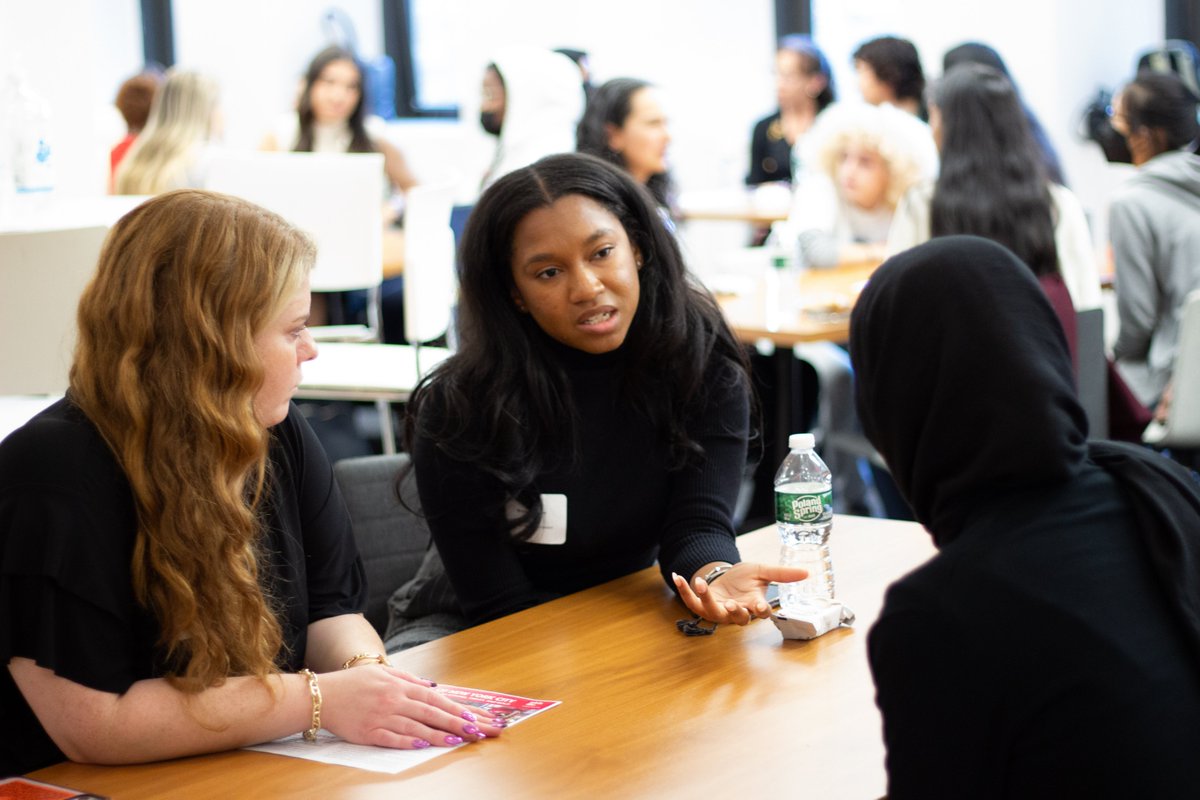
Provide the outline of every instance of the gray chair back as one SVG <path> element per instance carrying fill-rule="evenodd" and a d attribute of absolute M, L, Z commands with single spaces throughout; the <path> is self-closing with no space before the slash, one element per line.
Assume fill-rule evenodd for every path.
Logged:
<path fill-rule="evenodd" d="M 1109 435 L 1108 386 L 1108 365 L 1104 345 L 1104 313 L 1101 307 L 1077 311 L 1076 375 L 1077 395 L 1088 419 L 1090 439 L 1107 439 Z"/>
<path fill-rule="evenodd" d="M 392 593 L 416 574 L 430 542 L 430 533 L 423 517 L 409 509 L 420 510 L 413 473 L 410 469 L 403 488 L 407 509 L 397 498 L 395 487 L 398 474 L 411 463 L 408 454 L 401 453 L 340 460 L 334 466 L 334 473 L 349 511 L 357 545 L 364 563 L 368 584 L 367 620 L 383 635 L 388 625 L 387 601 Z"/>

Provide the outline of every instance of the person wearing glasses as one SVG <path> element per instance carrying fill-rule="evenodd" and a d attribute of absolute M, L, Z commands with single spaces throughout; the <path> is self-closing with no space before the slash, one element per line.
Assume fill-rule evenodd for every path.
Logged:
<path fill-rule="evenodd" d="M 276 215 L 235 197 L 181 189 L 150 199 L 118 221 L 105 241 L 97 271 L 78 305 L 78 337 L 67 396 L 0 442 L 0 719 L 0 776 L 24 773 L 67 759 L 96 764 L 142 763 L 231 749 L 297 734 L 314 741 L 322 728 L 350 742 L 405 749 L 451 746 L 499 734 L 500 728 L 433 690 L 433 684 L 389 665 L 380 636 L 362 615 L 366 582 L 346 511 L 324 452 L 291 398 L 304 363 L 317 355 L 306 325 L 309 314 L 308 276 L 316 255 L 311 239 Z"/>
<path fill-rule="evenodd" d="M 406 432 L 424 513 L 464 625 L 480 623 L 658 564 L 664 580 L 695 614 L 716 623 L 744 624 L 771 613 L 764 593 L 769 582 L 802 580 L 805 571 L 740 561 L 733 520 L 751 437 L 752 392 L 743 351 L 711 296 L 690 279 L 677 244 L 648 194 L 623 170 L 591 155 L 554 155 L 504 176 L 483 194 L 469 219 L 461 249 L 460 349 L 421 382 L 407 407 Z"/>

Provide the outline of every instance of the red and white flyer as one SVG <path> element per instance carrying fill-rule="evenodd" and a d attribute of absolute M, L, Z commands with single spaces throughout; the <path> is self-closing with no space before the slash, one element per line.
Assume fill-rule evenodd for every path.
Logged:
<path fill-rule="evenodd" d="M 510 726 L 558 705 L 561 701 L 536 700 L 520 696 L 450 685 L 438 684 L 436 690 L 462 704 L 479 708 L 494 718 L 506 721 Z"/>
<path fill-rule="evenodd" d="M 463 748 L 487 747 L 487 741 L 460 744 L 452 747 L 432 747 L 420 750 L 401 750 L 348 743 L 323 728 L 318 733 L 316 742 L 305 741 L 300 733 L 271 742 L 251 746 L 246 749 L 379 772 L 395 774 L 420 765 L 432 759 Z M 492 691 L 440 684 L 435 689 L 462 704 L 476 708 L 493 717 L 505 720 L 510 727 L 535 715 L 559 705 L 561 701 L 539 700 Z"/>

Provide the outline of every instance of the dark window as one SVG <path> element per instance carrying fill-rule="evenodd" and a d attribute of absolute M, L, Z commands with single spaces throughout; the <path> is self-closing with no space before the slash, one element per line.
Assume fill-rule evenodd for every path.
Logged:
<path fill-rule="evenodd" d="M 171 0 L 141 0 L 141 6 L 144 59 L 146 65 L 157 65 L 165 69 L 174 65 L 174 39 Z"/>
<path fill-rule="evenodd" d="M 775 17 L 776 37 L 780 38 L 789 34 L 812 34 L 812 27 L 811 0 L 775 0 Z"/>
<path fill-rule="evenodd" d="M 461 12 L 454 3 L 448 3 L 443 0 L 383 0 L 384 50 L 393 59 L 396 69 L 396 111 L 399 117 L 458 117 L 455 63 L 459 51 L 455 35 L 455 16 Z"/>

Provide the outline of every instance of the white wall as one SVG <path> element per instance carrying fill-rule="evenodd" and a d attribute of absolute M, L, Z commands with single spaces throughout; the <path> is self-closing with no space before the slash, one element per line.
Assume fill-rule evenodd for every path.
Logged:
<path fill-rule="evenodd" d="M 141 19 L 138 0 L 36 0 L 0 0 L 0 80 L 6 80 L 16 69 L 24 72 L 29 88 L 48 103 L 51 111 L 48 127 L 57 188 L 61 191 L 80 194 L 102 194 L 107 186 L 109 149 L 125 134 L 124 122 L 112 104 L 121 81 L 142 69 Z M 0 109 L 0 115 L 12 114 L 12 109 Z"/>

